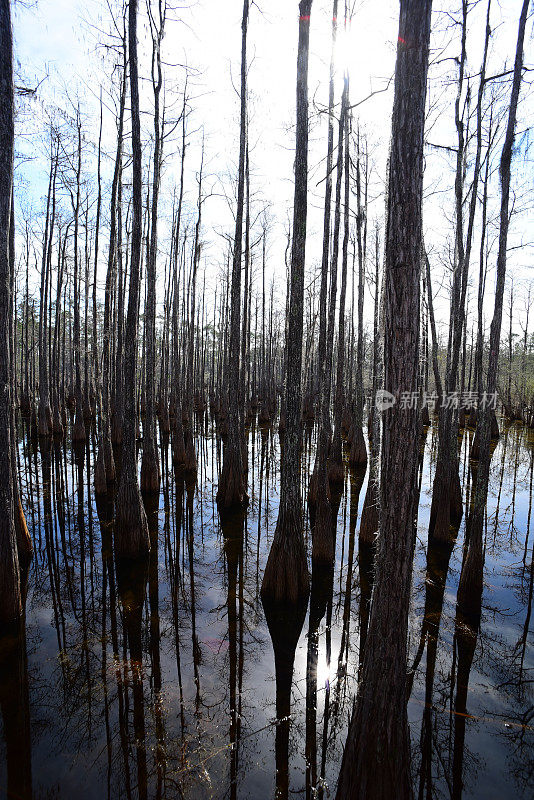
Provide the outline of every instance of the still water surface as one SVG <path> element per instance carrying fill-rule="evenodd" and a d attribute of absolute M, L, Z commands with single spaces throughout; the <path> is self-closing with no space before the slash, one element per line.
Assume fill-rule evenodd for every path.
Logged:
<path fill-rule="evenodd" d="M 23 502 L 36 550 L 28 580 L 25 636 L 18 647 L 2 643 L 1 697 L 0 792 L 14 797 L 83 798 L 271 798 L 287 781 L 291 798 L 329 797 L 334 792 L 357 680 L 359 656 L 372 584 L 371 556 L 357 540 L 367 476 L 347 474 L 338 514 L 334 578 L 314 576 L 311 606 L 296 648 L 293 676 L 282 664 L 276 681 L 273 645 L 258 594 L 277 516 L 279 473 L 279 435 L 252 427 L 249 437 L 249 507 L 245 517 L 220 523 L 214 499 L 222 446 L 210 424 L 195 436 L 199 467 L 196 487 L 174 473 L 169 443 L 161 443 L 162 488 L 159 500 L 148 512 L 152 543 L 150 562 L 142 569 L 115 564 L 112 549 L 112 503 L 96 501 L 92 489 L 93 437 L 85 448 L 73 450 L 68 441 L 46 445 L 31 439 L 23 422 L 19 455 Z M 456 616 L 456 591 L 465 549 L 463 523 L 451 551 L 428 546 L 427 531 L 436 452 L 436 425 L 427 431 L 420 475 L 421 486 L 409 640 L 409 703 L 415 796 L 422 798 L 532 798 L 534 794 L 534 665 L 531 617 L 534 581 L 532 519 L 534 432 L 520 425 L 501 425 L 502 435 L 493 455 L 485 537 L 485 582 L 479 630 Z M 472 431 L 466 431 L 460 444 L 464 501 L 473 479 L 467 455 Z M 281 709 L 285 695 L 290 702 L 290 722 L 277 720 L 277 694 Z M 305 478 L 313 464 L 313 444 L 307 445 L 302 462 Z"/>

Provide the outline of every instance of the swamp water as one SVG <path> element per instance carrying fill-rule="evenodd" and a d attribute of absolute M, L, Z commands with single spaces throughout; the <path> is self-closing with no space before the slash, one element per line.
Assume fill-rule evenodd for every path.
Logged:
<path fill-rule="evenodd" d="M 347 474 L 338 511 L 335 574 L 314 582 L 311 607 L 297 645 L 293 671 L 279 662 L 276 681 L 273 645 L 258 594 L 276 522 L 279 475 L 279 435 L 253 428 L 249 435 L 249 506 L 245 517 L 227 520 L 222 531 L 214 499 L 222 446 L 210 424 L 194 437 L 199 467 L 196 485 L 187 484 L 172 468 L 170 444 L 161 443 L 162 482 L 159 502 L 147 509 L 152 543 L 150 561 L 142 568 L 126 568 L 113 560 L 112 503 L 96 501 L 92 490 L 93 436 L 85 447 L 73 449 L 68 441 L 44 445 L 31 438 L 23 421 L 19 452 L 23 505 L 36 550 L 28 577 L 25 635 L 1 641 L 0 795 L 18 798 L 112 798 L 246 798 L 265 800 L 276 795 L 304 798 L 333 796 L 357 682 L 361 634 L 365 630 L 372 579 L 371 555 L 357 541 L 367 476 Z M 436 451 L 436 425 L 427 431 L 420 473 L 421 486 L 409 633 L 409 704 L 414 792 L 418 798 L 530 798 L 534 796 L 534 664 L 531 616 L 534 578 L 532 502 L 534 455 L 534 432 L 518 424 L 501 424 L 501 437 L 493 455 L 485 532 L 484 590 L 478 626 L 456 614 L 456 592 L 464 551 L 464 522 L 452 548 L 429 547 L 427 534 Z M 464 501 L 472 486 L 472 471 L 467 456 L 472 431 L 465 431 L 460 447 Z M 282 708 L 290 700 L 290 720 L 276 718 L 277 698 Z M 314 464 L 311 446 L 302 456 L 305 477 Z"/>

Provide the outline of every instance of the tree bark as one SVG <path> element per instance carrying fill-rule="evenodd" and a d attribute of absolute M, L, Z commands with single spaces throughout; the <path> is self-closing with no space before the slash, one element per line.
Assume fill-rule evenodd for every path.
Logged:
<path fill-rule="evenodd" d="M 11 426 L 13 380 L 10 339 L 10 243 L 14 158 L 14 99 L 13 76 L 13 47 L 10 0 L 0 0 L 0 623 L 16 622 L 22 615 L 19 568 L 14 517 L 13 471 L 12 467 Z"/>
<path fill-rule="evenodd" d="M 112 444 L 111 412 L 112 332 L 112 315 L 113 287 L 116 279 L 118 250 L 118 227 L 120 230 L 120 217 L 117 212 L 120 201 L 120 187 L 122 164 L 123 132 L 126 94 L 126 79 L 127 59 L 126 42 L 123 41 L 123 72 L 122 76 L 117 136 L 117 145 L 111 193 L 110 218 L 110 230 L 107 271 L 105 285 L 102 358 L 103 362 L 102 387 L 102 419 L 100 423 L 100 437 L 98 458 L 95 467 L 95 490 L 97 494 L 104 494 L 109 486 L 115 479 L 116 475 Z"/>
<path fill-rule="evenodd" d="M 151 493 L 158 493 L 160 484 L 159 462 L 156 443 L 156 407 L 155 403 L 156 335 L 155 325 L 156 317 L 156 279 L 157 275 L 158 211 L 162 150 L 162 135 L 160 117 L 160 95 L 163 82 L 161 59 L 161 43 L 165 29 L 165 13 L 161 0 L 158 3 L 158 21 L 151 20 L 153 43 L 152 66 L 152 79 L 154 98 L 154 149 L 151 211 L 150 216 L 150 238 L 147 262 L 147 288 L 144 331 L 146 351 L 145 386 L 146 404 L 146 411 L 143 429 L 143 449 L 141 469 L 141 491 Z"/>
<path fill-rule="evenodd" d="M 501 155 L 500 166 L 501 197 L 500 214 L 499 240 L 497 260 L 497 274 L 493 316 L 490 331 L 490 344 L 486 390 L 486 401 L 496 393 L 504 290 L 506 274 L 507 246 L 510 213 L 509 212 L 511 168 L 519 94 L 521 82 L 523 62 L 523 49 L 529 0 L 523 0 L 519 23 L 512 88 L 506 132 Z M 489 407 L 489 402 L 483 402 L 478 414 L 479 460 L 472 505 L 467 524 L 468 551 L 460 579 L 458 590 L 458 604 L 463 607 L 483 592 L 483 572 L 480 568 L 483 558 L 483 530 L 489 480 L 491 432 L 493 409 Z"/>
<path fill-rule="evenodd" d="M 241 269 L 244 210 L 247 106 L 247 36 L 249 12 L 249 0 L 244 0 L 242 23 L 240 109 L 240 139 L 236 219 L 233 254 L 231 293 L 231 310 L 228 376 L 227 380 L 229 417 L 228 438 L 224 448 L 223 465 L 220 477 L 217 498 L 219 509 L 227 509 L 233 506 L 239 506 L 247 501 L 243 463 L 244 421 L 244 410 L 241 404 L 242 398 L 239 390 L 241 384 L 240 361 L 241 289 Z"/>
<path fill-rule="evenodd" d="M 309 578 L 303 532 L 303 512 L 300 480 L 302 433 L 301 411 L 302 391 L 302 355 L 307 206 L 308 139 L 308 70 L 310 23 L 312 0 L 301 0 L 299 7 L 300 14 L 297 65 L 297 113 L 293 228 L 290 277 L 289 310 L 286 338 L 285 391 L 285 406 L 286 424 L 284 436 L 284 450 L 281 467 L 280 502 L 277 524 L 262 583 L 261 594 L 264 605 L 279 606 L 291 603 L 303 610 L 303 621 L 309 593 Z"/>
<path fill-rule="evenodd" d="M 330 455 L 329 472 L 330 483 L 335 483 L 339 486 L 343 484 L 345 475 L 343 460 L 342 443 L 342 420 L 345 402 L 345 386 L 344 382 L 345 364 L 345 311 L 348 257 L 350 200 L 350 115 L 346 110 L 344 121 L 344 137 L 345 141 L 344 160 L 344 231 L 342 247 L 342 264 L 340 294 L 338 318 L 338 332 L 336 378 L 334 401 L 334 432 Z M 347 74 L 345 78 L 345 90 L 347 107 L 349 102 L 349 79 Z"/>
<path fill-rule="evenodd" d="M 462 38 L 457 98 L 455 104 L 455 121 L 458 139 L 455 190 L 456 213 L 455 250 L 455 266 L 452 289 L 449 336 L 444 390 L 449 397 L 457 390 L 459 358 L 465 319 L 465 305 L 470 257 L 472 245 L 482 148 L 482 106 L 485 84 L 485 74 L 490 34 L 489 17 L 491 1 L 488 3 L 484 45 L 477 100 L 476 151 L 465 241 L 463 216 L 466 145 L 465 125 L 460 110 L 466 60 L 466 45 L 468 5 L 467 0 L 462 0 Z M 439 406 L 439 442 L 430 518 L 430 530 L 433 536 L 442 541 L 447 541 L 451 536 L 450 529 L 459 526 L 463 512 L 457 448 L 458 419 L 451 404 L 445 402 Z"/>
<path fill-rule="evenodd" d="M 81 338 L 79 289 L 80 285 L 79 240 L 79 225 L 81 198 L 82 146 L 82 137 L 80 111 L 78 106 L 76 116 L 77 138 L 76 190 L 75 197 L 71 195 L 74 217 L 74 254 L 73 295 L 74 304 L 73 323 L 73 334 L 75 394 L 75 420 L 72 429 L 72 441 L 85 441 L 86 435 L 84 416 L 81 368 Z"/>
<path fill-rule="evenodd" d="M 55 185 L 57 170 L 58 156 L 57 147 L 54 153 L 54 138 L 51 130 L 50 143 L 50 171 L 48 191 L 41 268 L 41 280 L 39 330 L 39 398 L 38 421 L 39 435 L 48 436 L 52 431 L 52 419 L 50 401 L 47 347 L 47 327 L 46 323 L 49 267 L 50 260 L 49 255 L 52 245 L 52 234 L 50 229 L 53 225 L 52 220 L 55 212 L 50 213 L 50 206 L 52 194 L 54 198 L 53 203 L 55 207 Z"/>
<path fill-rule="evenodd" d="M 140 130 L 139 87 L 137 52 L 137 0 L 129 0 L 129 45 L 133 167 L 132 222 L 130 272 L 124 365 L 124 417 L 121 477 L 116 502 L 115 547 L 117 557 L 136 557 L 146 554 L 150 548 L 147 520 L 140 493 L 137 476 L 136 431 L 136 386 L 138 309 L 139 303 L 139 279 L 142 237 L 142 159 Z"/>
<path fill-rule="evenodd" d="M 184 186 L 184 172 L 186 148 L 186 122 L 187 82 L 184 91 L 182 114 L 182 142 L 179 198 L 174 229 L 173 295 L 173 360 L 174 376 L 171 401 L 174 412 L 172 423 L 172 443 L 173 461 L 176 466 L 183 465 L 185 461 L 185 444 L 182 417 L 181 390 L 181 377 L 178 336 L 179 284 L 178 268 L 180 245 L 180 233 Z"/>
<path fill-rule="evenodd" d="M 365 277 L 364 272 L 364 265 L 366 245 L 364 235 L 366 228 L 363 223 L 363 219 L 367 212 L 367 168 L 365 174 L 364 206 L 362 209 L 361 196 L 361 164 L 360 135 L 358 130 L 357 141 L 356 181 L 357 215 L 356 221 L 357 233 L 358 275 L 358 289 L 357 308 L 358 332 L 356 366 L 356 401 L 350 433 L 350 442 L 349 463 L 353 466 L 367 466 L 367 453 L 363 431 L 364 390 L 363 385 L 363 359 L 364 331 L 363 326 L 364 292 Z M 378 318 L 378 303 L 379 291 L 378 268 L 378 230 L 375 243 L 376 247 L 375 258 L 376 278 L 375 312 L 375 324 Z M 377 362 L 376 352 L 373 354 L 373 403 L 377 388 L 375 378 Z M 378 347 L 377 325 L 375 325 L 374 348 Z M 374 405 L 371 405 L 370 414 L 371 422 L 370 437 L 372 434 L 372 419 L 374 412 Z"/>
<path fill-rule="evenodd" d="M 407 629 L 411 584 L 415 518 L 417 509 L 416 484 L 419 443 L 419 412 L 417 408 L 400 408 L 401 392 L 418 393 L 418 374 L 420 274 L 422 243 L 423 142 L 431 10 L 431 0 L 401 0 L 394 97 L 385 248 L 385 305 L 384 388 L 395 396 L 397 403 L 384 412 L 381 469 L 381 513 L 376 562 L 376 581 L 363 660 L 361 681 L 342 762 L 337 792 L 338 800 L 361 798 L 367 800 L 412 797 L 406 685 Z"/>

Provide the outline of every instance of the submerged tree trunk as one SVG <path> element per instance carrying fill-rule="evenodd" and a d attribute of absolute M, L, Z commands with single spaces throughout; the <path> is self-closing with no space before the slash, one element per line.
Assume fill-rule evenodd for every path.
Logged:
<path fill-rule="evenodd" d="M 115 544 L 117 556 L 136 557 L 147 553 L 150 548 L 147 520 L 140 493 L 137 475 L 136 435 L 137 339 L 139 292 L 139 280 L 142 234 L 142 160 L 140 131 L 139 88 L 137 53 L 137 0 L 129 0 L 129 37 L 133 170 L 132 223 L 130 272 L 124 365 L 124 416 L 121 476 L 116 503 Z"/>
<path fill-rule="evenodd" d="M 422 235 L 423 142 L 431 10 L 431 0 L 401 0 L 394 97 L 385 248 L 385 309 L 384 388 L 395 396 L 397 403 L 383 414 L 383 438 L 381 472 L 381 514 L 376 569 L 376 581 L 363 660 L 361 681 L 342 762 L 337 793 L 338 800 L 412 798 L 406 685 L 407 629 L 412 570 L 414 527 L 417 505 L 415 489 L 419 446 L 419 412 L 417 408 L 400 408 L 401 392 L 418 393 L 419 300 Z"/>
<path fill-rule="evenodd" d="M 297 66 L 297 111 L 295 177 L 292 247 L 291 258 L 289 310 L 286 339 L 285 402 L 286 425 L 284 436 L 284 451 L 281 466 L 280 503 L 277 524 L 263 579 L 261 592 L 264 605 L 282 606 L 291 603 L 303 609 L 304 617 L 309 591 L 309 579 L 303 533 L 303 514 L 300 479 L 302 435 L 301 406 L 302 388 L 301 384 L 303 328 L 305 254 L 306 244 L 308 145 L 308 69 L 310 22 L 312 0 L 301 0 L 299 7 L 300 12 Z"/>

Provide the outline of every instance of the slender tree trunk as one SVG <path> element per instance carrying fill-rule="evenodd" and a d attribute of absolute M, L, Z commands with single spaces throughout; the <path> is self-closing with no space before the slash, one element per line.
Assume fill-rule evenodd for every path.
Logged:
<path fill-rule="evenodd" d="M 219 509 L 222 510 L 241 505 L 247 501 L 243 460 L 244 424 L 244 410 L 241 405 L 240 388 L 241 383 L 240 366 L 241 276 L 245 181 L 247 102 L 247 36 L 249 12 L 249 0 L 244 0 L 242 20 L 240 112 L 240 140 L 236 219 L 233 254 L 231 296 L 231 312 L 228 375 L 228 403 L 229 417 L 228 438 L 224 448 L 223 466 L 219 480 L 217 499 Z"/>
<path fill-rule="evenodd" d="M 483 584 L 483 572 L 480 568 L 483 558 L 483 533 L 484 517 L 488 494 L 492 413 L 490 402 L 496 391 L 504 290 L 506 274 L 507 246 L 510 213 L 509 209 L 512 156 L 516 125 L 517 109 L 522 75 L 524 39 L 529 0 L 523 0 L 519 23 L 513 78 L 507 125 L 500 163 L 501 196 L 499 238 L 497 261 L 497 276 L 493 317 L 490 330 L 490 344 L 486 391 L 486 397 L 479 410 L 477 431 L 479 436 L 479 460 L 472 507 L 468 518 L 467 531 L 469 546 L 458 589 L 458 602 L 461 607 L 471 603 L 482 594 Z"/>
<path fill-rule="evenodd" d="M 117 145 L 111 193 L 110 220 L 110 232 L 107 269 L 105 285 L 102 358 L 103 362 L 102 389 L 102 419 L 100 425 L 100 437 L 98 458 L 95 467 L 95 490 L 97 494 L 105 494 L 109 485 L 114 481 L 116 476 L 112 444 L 111 414 L 112 330 L 112 310 L 113 288 L 116 278 L 118 254 L 118 231 L 121 221 L 118 209 L 120 202 L 120 188 L 122 164 L 123 130 L 126 93 L 126 70 L 127 64 L 126 41 L 123 41 L 123 69 L 120 99 L 117 138 Z M 119 297 L 121 292 L 119 286 Z"/>
<path fill-rule="evenodd" d="M 102 92 L 100 95 L 100 112 L 98 145 L 97 164 L 97 183 L 98 187 L 96 216 L 95 225 L 95 244 L 93 276 L 92 311 L 92 371 L 96 396 L 94 399 L 98 408 L 99 425 L 101 422 L 100 374 L 98 350 L 98 329 L 97 306 L 97 284 L 100 228 L 102 199 L 101 162 L 102 139 L 103 117 Z"/>
<path fill-rule="evenodd" d="M 342 269 L 339 308 L 337 358 L 336 371 L 336 383 L 334 399 L 334 432 L 329 467 L 329 479 L 331 483 L 344 484 L 344 471 L 342 447 L 342 419 L 345 402 L 345 390 L 344 386 L 345 370 L 345 310 L 348 258 L 349 232 L 350 197 L 350 116 L 347 110 L 344 121 L 345 139 L 344 164 L 344 231 L 342 249 Z M 347 75 L 345 79 L 346 87 L 347 107 L 349 100 L 349 80 Z"/>
<path fill-rule="evenodd" d="M 89 228 L 89 218 L 88 197 L 86 201 L 85 224 L 85 265 L 84 288 L 84 376 L 83 399 L 83 409 L 84 421 L 88 423 L 87 427 L 90 429 L 90 425 L 92 414 L 92 390 L 93 378 L 89 356 L 89 318 L 90 274 L 90 266 L 89 243 L 90 239 Z"/>
<path fill-rule="evenodd" d="M 455 105 L 455 120 L 458 140 L 455 188 L 456 215 L 455 260 L 450 313 L 449 340 L 444 388 L 448 398 L 457 390 L 458 373 L 462 336 L 464 328 L 465 306 L 469 266 L 473 235 L 482 149 L 482 106 L 485 84 L 485 73 L 490 34 L 489 19 L 491 0 L 488 4 L 484 47 L 477 101 L 477 121 L 476 152 L 466 235 L 464 241 L 464 222 L 463 218 L 466 141 L 465 125 L 460 109 L 466 60 L 466 45 L 468 5 L 467 0 L 462 0 L 462 37 L 458 89 Z M 457 448 L 458 420 L 453 405 L 447 402 L 439 405 L 439 442 L 429 528 L 433 536 L 442 541 L 450 539 L 450 529 L 459 525 L 463 512 Z"/>
<path fill-rule="evenodd" d="M 73 297 L 74 303 L 73 326 L 73 334 L 75 394 L 75 420 L 72 429 L 72 441 L 85 441 L 86 434 L 83 411 L 84 400 L 83 396 L 81 370 L 81 338 L 79 290 L 80 286 L 79 227 L 81 196 L 82 146 L 82 137 L 80 111 L 78 107 L 76 117 L 77 135 L 76 193 L 72 200 L 74 219 L 74 252 Z"/>
<path fill-rule="evenodd" d="M 523 343 L 521 363 L 522 365 L 521 391 L 520 395 L 521 413 L 523 421 L 528 424 L 528 420 L 525 415 L 525 409 L 528 399 L 526 394 L 527 376 L 527 364 L 528 342 L 529 319 L 531 302 L 531 292 L 532 286 L 529 284 L 526 306 L 526 315 L 525 324 L 523 330 Z"/>
<path fill-rule="evenodd" d="M 184 186 L 184 171 L 186 148 L 186 112 L 187 84 L 184 91 L 182 114 L 182 139 L 180 185 L 178 204 L 174 234 L 173 297 L 173 349 L 174 375 L 172 395 L 172 403 L 174 411 L 172 430 L 173 461 L 175 465 L 183 465 L 185 461 L 185 446 L 182 416 L 181 393 L 181 362 L 179 354 L 178 316 L 179 306 L 179 277 L 178 270 L 180 247 L 180 232 Z"/>
<path fill-rule="evenodd" d="M 189 302 L 187 306 L 188 314 L 187 372 L 186 380 L 187 392 L 186 396 L 185 417 L 186 421 L 184 430 L 185 450 L 185 465 L 186 477 L 195 478 L 197 473 L 197 460 L 193 438 L 193 424 L 192 415 L 195 378 L 195 335 L 196 283 L 201 251 L 201 236 L 202 206 L 203 202 L 202 191 L 204 163 L 204 142 L 203 140 L 200 168 L 198 178 L 197 217 L 195 228 L 195 234 L 191 254 L 191 268 L 189 278 Z"/>
<path fill-rule="evenodd" d="M 338 148 L 332 252 L 330 271 L 330 287 L 325 344 L 325 352 L 324 385 L 321 392 L 319 439 L 315 467 L 310 484 L 308 499 L 313 536 L 312 560 L 316 563 L 331 564 L 334 557 L 334 534 L 330 501 L 330 488 L 328 480 L 328 457 L 331 447 L 331 429 L 330 406 L 332 391 L 332 382 L 334 351 L 334 329 L 337 292 L 337 278 L 339 254 L 339 240 L 341 220 L 341 194 L 344 160 L 343 156 L 345 139 L 344 135 L 347 112 L 347 94 L 348 84 L 345 76 L 341 105 L 338 133 Z"/>
<path fill-rule="evenodd" d="M 512 422 L 516 417 L 516 416 L 512 400 L 512 372 L 513 350 L 513 315 L 514 291 L 513 276 L 510 285 L 509 319 L 508 344 L 508 371 L 506 397 L 506 415 Z"/>
<path fill-rule="evenodd" d="M 114 445 L 122 445 L 124 410 L 124 324 L 125 292 L 128 268 L 129 231 L 127 226 L 129 214 L 126 215 L 126 258 L 123 258 L 123 249 L 122 245 L 123 233 L 122 194 L 122 160 L 119 165 L 117 196 L 117 216 L 116 229 L 117 233 L 116 252 L 116 268 L 113 274 L 112 291 L 117 295 L 113 307 L 114 318 L 112 328 L 114 332 L 112 343 L 114 348 L 110 357 L 115 369 L 109 374 L 112 382 L 113 412 L 111 426 L 111 438 Z"/>
<path fill-rule="evenodd" d="M 64 432 L 64 428 L 61 413 L 60 382 L 60 334 L 61 306 L 63 283 L 66 261 L 66 252 L 68 232 L 70 226 L 67 226 L 62 245 L 61 243 L 61 231 L 59 231 L 58 240 L 58 270 L 56 290 L 55 315 L 51 364 L 54 376 L 52 395 L 52 420 L 53 432 L 55 436 L 63 436 Z"/>
<path fill-rule="evenodd" d="M 165 29 L 165 13 L 160 0 L 158 4 L 158 21 L 152 20 L 153 31 L 152 78 L 154 97 L 154 153 L 151 212 L 150 217 L 150 238 L 147 262 L 147 299 L 145 313 L 145 333 L 146 359 L 145 378 L 146 412 L 143 428 L 143 451 L 141 469 L 141 491 L 151 493 L 159 493 L 160 475 L 156 438 L 155 376 L 156 368 L 156 332 L 155 328 L 156 310 L 157 244 L 158 207 L 162 152 L 162 133 L 160 119 L 160 95 L 163 82 L 161 59 L 161 44 Z"/>
<path fill-rule="evenodd" d="M 334 86 L 335 64 L 335 47 L 337 35 L 337 18 L 338 0 L 333 0 L 330 64 L 329 71 L 329 93 L 327 149 L 322 252 L 320 293 L 319 298 L 319 334 L 317 356 L 318 368 L 319 428 L 315 470 L 310 483 L 308 499 L 312 518 L 318 498 L 318 484 L 319 479 L 323 480 L 325 497 L 327 492 L 326 483 L 326 465 L 329 431 L 329 427 L 325 428 L 325 404 L 327 312 L 328 281 L 330 250 L 330 240 L 334 131 Z M 313 487 L 314 481 L 317 485 Z"/>
<path fill-rule="evenodd" d="M 358 129 L 357 142 L 356 183 L 357 213 L 356 223 L 357 231 L 358 270 L 358 300 L 357 304 L 358 324 L 358 332 L 356 370 L 356 397 L 355 412 L 350 433 L 350 445 L 349 461 L 352 466 L 365 466 L 367 462 L 367 454 L 363 431 L 363 416 L 364 400 L 363 377 L 363 336 L 364 286 L 365 282 L 364 261 L 365 242 L 363 240 L 364 217 L 367 213 L 366 203 L 362 208 L 361 195 L 361 163 L 360 134 Z M 378 303 L 379 291 L 378 274 L 377 272 L 375 304 Z M 376 236 L 376 267 L 378 270 L 378 230 Z M 365 180 L 365 198 L 367 195 L 367 170 L 364 174 Z M 372 415 L 375 411 L 372 404 L 370 414 L 372 431 Z M 377 388 L 373 383 L 373 404 Z M 373 376 L 375 373 L 376 357 L 372 360 L 374 365 Z M 375 321 L 379 318 L 375 307 Z M 375 330 L 375 346 L 378 344 Z"/>
<path fill-rule="evenodd" d="M 477 336 L 476 340 L 474 369 L 475 377 L 474 383 L 478 394 L 477 403 L 477 409 L 481 408 L 483 387 L 483 376 L 482 372 L 483 356 L 483 342 L 484 338 L 483 325 L 483 309 L 487 260 L 486 255 L 486 240 L 488 191 L 491 159 L 490 154 L 492 142 L 495 134 L 492 130 L 492 108 L 490 108 L 489 137 L 489 142 L 486 154 L 486 163 L 483 183 L 479 261 L 479 275 L 477 297 Z M 477 411 L 472 411 L 470 415 L 470 426 L 476 427 Z"/>
<path fill-rule="evenodd" d="M 47 202 L 41 269 L 40 313 L 39 318 L 39 396 L 38 427 L 40 436 L 48 436 L 52 431 L 52 420 L 50 402 L 47 345 L 47 327 L 46 323 L 47 309 L 46 301 L 50 260 L 49 255 L 52 245 L 52 233 L 50 229 L 53 225 L 51 218 L 53 219 L 55 208 L 55 187 L 58 158 L 56 143 L 51 132 L 50 151 L 50 172 Z M 54 210 L 50 213 L 51 197 Z"/>
<path fill-rule="evenodd" d="M 14 388 L 11 400 L 10 432 L 11 438 L 11 461 L 13 488 L 14 521 L 19 562 L 22 600 L 24 602 L 27 573 L 29 564 L 33 556 L 33 544 L 28 529 L 22 505 L 19 483 L 19 472 L 17 454 L 17 440 L 15 410 L 15 399 L 16 391 Z M 10 350 L 10 367 L 12 384 L 16 384 L 16 305 L 14 296 L 15 290 L 15 235 L 14 212 L 14 195 L 12 191 L 10 222 L 9 248 L 10 270 L 10 310 L 9 314 L 10 324 L 9 334 Z"/>
<path fill-rule="evenodd" d="M 133 165 L 132 222 L 130 272 L 124 365 L 124 417 L 121 477 L 116 501 L 115 546 L 117 556 L 136 557 L 145 554 L 150 548 L 147 520 L 140 493 L 137 476 L 136 429 L 137 344 L 139 293 L 139 282 L 142 236 L 142 159 L 140 125 L 138 63 L 137 56 L 137 0 L 129 0 L 129 51 Z"/>

